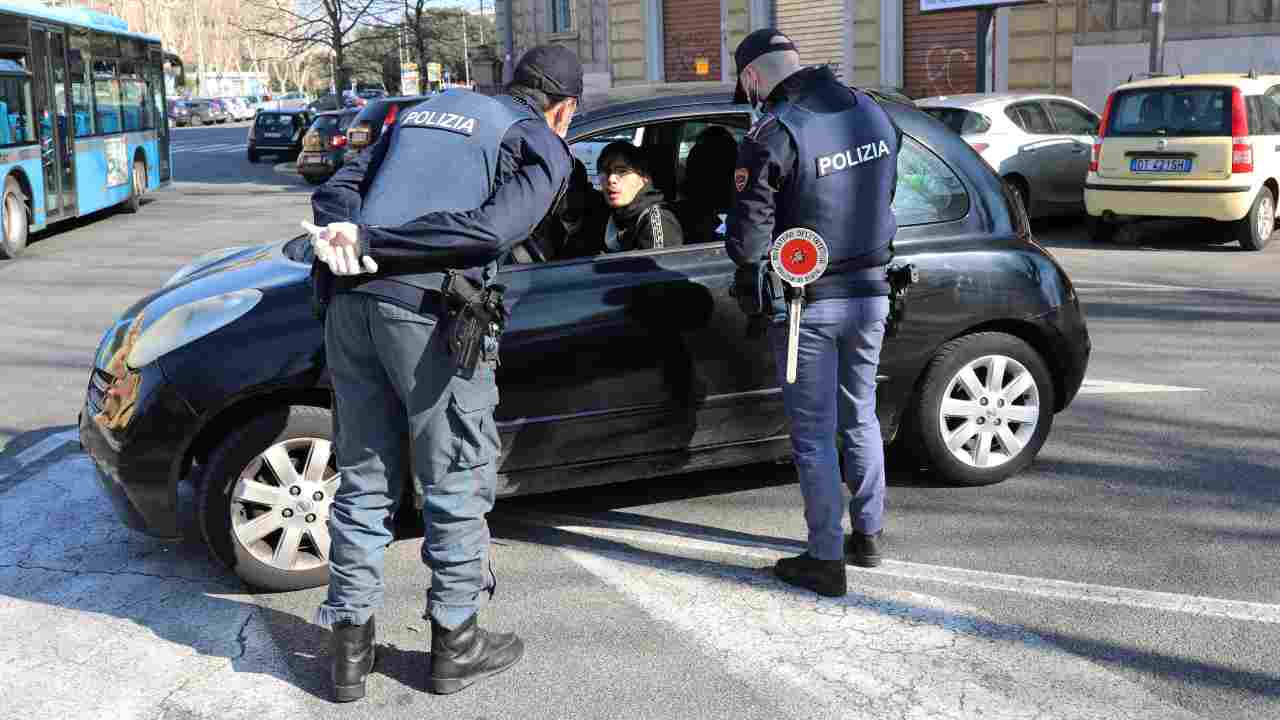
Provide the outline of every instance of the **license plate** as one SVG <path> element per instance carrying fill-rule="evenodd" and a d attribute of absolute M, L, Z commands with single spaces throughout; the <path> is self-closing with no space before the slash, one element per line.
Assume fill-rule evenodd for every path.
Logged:
<path fill-rule="evenodd" d="M 1192 160 L 1185 159 L 1139 158 L 1131 160 L 1131 171 L 1137 173 L 1189 173 L 1192 168 Z"/>
<path fill-rule="evenodd" d="M 282 138 L 286 136 L 282 133 L 274 133 L 268 132 L 263 134 L 265 138 Z"/>

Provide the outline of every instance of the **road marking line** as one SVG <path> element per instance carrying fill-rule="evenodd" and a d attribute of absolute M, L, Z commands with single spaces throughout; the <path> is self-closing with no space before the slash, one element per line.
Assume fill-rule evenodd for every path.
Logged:
<path fill-rule="evenodd" d="M 1182 286 L 1123 281 L 1114 281 L 1083 279 L 1072 278 L 1073 285 L 1082 286 L 1095 285 L 1097 286 L 1162 291 L 1216 292 L 1231 293 L 1242 292 L 1237 288 L 1216 288 L 1189 286 Z"/>
<path fill-rule="evenodd" d="M 853 576 L 864 573 L 882 575 L 1061 600 L 1087 602 L 1177 613 L 1196 616 L 1280 625 L 1280 605 L 1197 596 L 955 568 L 886 559 L 879 568 L 858 570 Z M 592 524 L 593 519 L 559 516 L 550 519 L 557 530 L 611 540 L 629 540 L 688 550 L 712 551 L 771 561 L 796 552 L 798 545 L 736 540 L 699 532 L 662 531 L 649 527 L 608 522 Z"/>
<path fill-rule="evenodd" d="M 64 445 L 78 439 L 78 430 L 68 430 L 47 437 L 34 445 L 18 453 L 14 458 L 17 465 L 17 469 L 8 473 L 0 473 L 0 481 L 4 480 L 21 470 L 26 466 L 35 462 L 47 455 L 58 450 Z"/>
<path fill-rule="evenodd" d="M 1181 392 L 1204 392 L 1207 390 L 1200 388 L 1147 384 L 1119 381 L 1096 380 L 1086 377 L 1078 393 L 1079 395 L 1096 394 L 1139 393 Z"/>

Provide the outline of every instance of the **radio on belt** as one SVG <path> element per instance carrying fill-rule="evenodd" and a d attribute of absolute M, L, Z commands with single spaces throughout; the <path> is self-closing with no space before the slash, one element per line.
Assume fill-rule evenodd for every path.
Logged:
<path fill-rule="evenodd" d="M 829 259 L 827 246 L 819 234 L 807 228 L 794 228 L 785 231 L 776 238 L 771 248 L 770 259 L 773 270 L 787 285 L 788 340 L 786 366 L 786 382 L 794 385 L 797 369 L 799 329 L 804 297 L 803 288 L 821 277 L 827 268 Z"/>

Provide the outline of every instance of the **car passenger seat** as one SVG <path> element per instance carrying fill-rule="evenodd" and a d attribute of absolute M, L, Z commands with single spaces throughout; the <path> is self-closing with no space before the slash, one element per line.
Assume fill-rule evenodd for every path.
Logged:
<path fill-rule="evenodd" d="M 685 237 L 685 244 L 722 240 L 715 232 L 720 223 L 718 215 L 730 211 L 735 199 L 733 180 L 738 148 L 733 135 L 723 127 L 711 126 L 702 132 L 687 158 L 682 197 L 676 209 Z"/>

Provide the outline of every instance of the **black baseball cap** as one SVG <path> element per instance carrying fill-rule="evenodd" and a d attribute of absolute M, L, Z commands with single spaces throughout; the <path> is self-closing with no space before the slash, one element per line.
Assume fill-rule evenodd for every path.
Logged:
<path fill-rule="evenodd" d="M 541 45 L 531 49 L 522 56 L 513 73 L 513 83 L 541 91 L 554 96 L 581 98 L 583 91 L 583 70 L 577 55 L 570 50 L 560 45 Z"/>
<path fill-rule="evenodd" d="M 739 44 L 734 54 L 737 75 L 738 79 L 734 99 L 734 103 L 744 103 L 748 102 L 748 97 L 741 84 L 741 75 L 744 69 L 761 56 L 771 52 L 791 50 L 799 52 L 797 48 L 789 37 L 774 28 L 765 28 L 753 32 L 746 36 Z"/>

